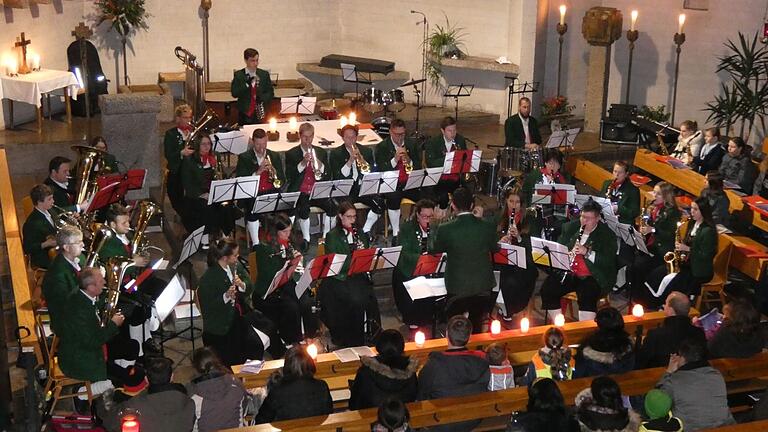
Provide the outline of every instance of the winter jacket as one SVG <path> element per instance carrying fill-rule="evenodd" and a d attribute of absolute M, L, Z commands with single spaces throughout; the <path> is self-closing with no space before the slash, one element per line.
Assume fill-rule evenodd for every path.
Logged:
<path fill-rule="evenodd" d="M 727 325 L 722 325 L 709 342 L 708 347 L 710 359 L 719 358 L 747 358 L 752 356 L 761 352 L 765 345 L 765 339 L 761 329 L 759 329 L 751 333 L 737 334 L 732 328 Z"/>
<path fill-rule="evenodd" d="M 673 401 L 673 415 L 677 417 L 683 422 L 686 432 L 718 427 L 735 423 L 728 406 L 726 386 L 723 378 L 720 372 L 712 367 L 705 361 L 686 363 L 673 373 L 665 373 L 656 386 L 670 395 Z"/>
<path fill-rule="evenodd" d="M 542 411 L 540 412 L 528 412 L 514 416 L 508 425 L 506 431 L 511 432 L 580 432 L 579 424 L 573 415 L 566 413 Z"/>
<path fill-rule="evenodd" d="M 588 343 L 580 347 L 576 355 L 576 362 L 572 377 L 573 379 L 594 376 L 624 373 L 633 370 L 635 359 L 631 340 L 627 340 L 620 349 L 616 350 L 606 347 L 602 347 L 597 344 L 591 345 Z"/>
<path fill-rule="evenodd" d="M 729 154 L 725 154 L 718 171 L 723 175 L 725 180 L 738 184 L 742 191 L 748 193 L 753 189 L 757 171 L 755 165 L 748 155 L 741 155 L 734 157 Z"/>
<path fill-rule="evenodd" d="M 418 359 L 414 357 L 401 357 L 402 368 L 391 367 L 381 362 L 380 357 L 361 357 L 362 366 L 358 370 L 352 385 L 349 406 L 352 410 L 375 407 L 379 407 L 387 398 L 394 398 L 406 403 L 416 400 L 418 385 L 416 373 L 418 369 Z"/>
<path fill-rule="evenodd" d="M 641 422 L 640 416 L 634 411 L 630 409 L 615 410 L 595 404 L 592 399 L 591 390 L 588 388 L 583 390 L 576 396 L 577 418 L 582 432 L 637 432 Z"/>
<path fill-rule="evenodd" d="M 667 417 L 655 419 L 642 423 L 638 432 L 682 432 L 685 430 L 681 421 L 676 417 L 669 415 Z"/>
<path fill-rule="evenodd" d="M 333 409 L 332 400 L 328 386 L 326 382 L 312 377 L 306 377 L 295 379 L 283 379 L 277 384 L 269 388 L 269 393 L 262 405 L 255 419 L 256 424 L 322 415 L 331 413 Z"/>
<path fill-rule="evenodd" d="M 203 432 L 243 426 L 244 406 L 247 402 L 248 394 L 241 382 L 231 374 L 221 373 L 202 375 L 191 382 L 189 392 L 195 404 L 196 414 L 198 425 L 198 431 Z"/>
<path fill-rule="evenodd" d="M 705 336 L 703 330 L 699 327 L 694 326 L 688 316 L 671 316 L 664 319 L 662 326 L 649 330 L 636 357 L 635 369 L 640 369 L 658 367 L 666 367 L 668 363 L 670 354 L 677 352 L 678 346 L 681 341 L 692 338 L 698 339 L 701 343 L 705 343 Z"/>
<path fill-rule="evenodd" d="M 123 407 L 135 409 L 140 412 L 141 432 L 188 432 L 192 430 L 195 422 L 195 404 L 187 395 L 186 390 L 182 384 L 170 383 L 162 385 L 150 385 L 147 390 L 125 402 Z"/>

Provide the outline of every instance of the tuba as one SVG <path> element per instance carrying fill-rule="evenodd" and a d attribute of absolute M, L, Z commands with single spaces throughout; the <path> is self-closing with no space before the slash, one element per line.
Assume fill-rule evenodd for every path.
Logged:
<path fill-rule="evenodd" d="M 106 295 L 104 308 L 101 315 L 101 327 L 106 327 L 109 322 L 118 310 L 118 304 L 122 283 L 126 269 L 133 265 L 133 259 L 125 257 L 113 257 L 108 259 L 105 265 L 105 271 L 106 287 L 107 291 Z"/>
<path fill-rule="evenodd" d="M 93 267 L 96 263 L 99 251 L 108 240 L 113 237 L 114 233 L 106 224 L 99 223 L 95 223 L 93 227 L 91 240 L 86 255 L 86 260 L 85 267 Z"/>
<path fill-rule="evenodd" d="M 75 145 L 70 148 L 79 154 L 76 180 L 77 178 L 78 183 L 76 199 L 76 203 L 80 203 L 93 196 L 98 191 L 98 187 L 96 181 L 97 174 L 96 167 L 103 165 L 103 156 L 105 152 L 89 146 L 81 145 Z"/>
<path fill-rule="evenodd" d="M 158 205 L 150 201 L 145 200 L 138 203 L 139 214 L 136 222 L 136 226 L 133 240 L 131 246 L 131 251 L 133 255 L 137 254 L 146 249 L 147 245 L 146 230 L 149 224 L 150 219 L 157 214 L 163 213 Z"/>

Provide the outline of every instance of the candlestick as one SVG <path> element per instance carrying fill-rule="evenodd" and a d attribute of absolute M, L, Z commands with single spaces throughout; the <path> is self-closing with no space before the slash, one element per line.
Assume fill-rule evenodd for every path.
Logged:
<path fill-rule="evenodd" d="M 490 333 L 493 335 L 498 335 L 501 331 L 501 324 L 499 320 L 494 320 L 491 322 Z"/>
<path fill-rule="evenodd" d="M 296 117 L 291 116 L 289 120 L 289 130 L 292 131 L 296 131 L 298 126 Z"/>
<path fill-rule="evenodd" d="M 678 20 L 678 32 L 679 34 L 683 34 L 684 32 L 684 26 L 686 18 L 686 15 L 684 14 L 680 14 Z"/>
<path fill-rule="evenodd" d="M 274 117 L 269 120 L 269 127 L 272 132 L 276 131 L 277 123 L 276 117 L 275 119 Z"/>
<path fill-rule="evenodd" d="M 634 26 L 637 15 L 637 11 L 632 11 L 632 24 L 631 29 L 627 31 L 626 36 L 629 42 L 629 56 L 628 65 L 627 80 L 627 84 L 624 103 L 627 104 L 629 103 L 629 99 L 631 86 L 631 79 L 633 60 L 634 43 L 638 39 L 639 33 L 638 31 L 634 29 Z"/>
<path fill-rule="evenodd" d="M 342 115 L 340 118 L 340 129 L 344 127 L 348 124 L 348 120 L 346 116 Z"/>
<path fill-rule="evenodd" d="M 349 114 L 349 123 L 351 126 L 355 126 L 357 122 L 356 115 L 356 114 L 354 111 Z"/>
<path fill-rule="evenodd" d="M 277 122 L 276 118 L 272 117 L 269 121 L 269 131 L 267 131 L 267 135 L 268 141 L 278 141 L 280 136 L 280 133 L 276 130 L 277 126 Z"/>
<path fill-rule="evenodd" d="M 39 71 L 40 69 L 40 55 L 34 52 L 30 54 L 30 58 L 31 68 L 34 71 Z"/>
<path fill-rule="evenodd" d="M 560 13 L 560 19 L 559 23 L 561 26 L 565 24 L 566 5 L 560 5 L 559 9 Z"/>
<path fill-rule="evenodd" d="M 558 57 L 557 80 L 557 96 L 561 95 L 560 91 L 561 87 L 561 76 L 562 54 L 563 45 L 564 39 L 564 35 L 567 31 L 568 27 L 564 22 L 565 7 L 564 4 L 561 8 L 561 18 L 560 23 L 556 26 L 556 30 L 559 35 L 558 41 L 559 45 Z"/>
<path fill-rule="evenodd" d="M 631 16 L 630 31 L 635 31 L 636 29 L 636 23 L 638 16 L 638 11 L 636 10 L 632 10 L 631 12 Z"/>
<path fill-rule="evenodd" d="M 414 340 L 415 344 L 419 347 L 423 346 L 425 342 L 425 334 L 421 331 L 417 331 L 414 337 Z"/>
<path fill-rule="evenodd" d="M 682 44 L 686 41 L 685 33 L 679 32 L 674 35 L 673 40 L 676 45 L 676 56 L 674 76 L 673 87 L 673 91 L 670 124 L 675 124 L 675 117 L 677 92 L 679 73 L 679 68 L 681 49 Z M 681 14 L 679 30 L 682 30 L 685 19 L 685 15 Z"/>
<path fill-rule="evenodd" d="M 565 318 L 563 314 L 561 313 L 559 314 L 557 314 L 554 321 L 554 325 L 557 327 L 563 327 L 565 324 Z"/>
<path fill-rule="evenodd" d="M 521 332 L 523 333 L 527 333 L 529 330 L 530 326 L 530 322 L 528 318 L 527 317 L 523 317 L 521 320 L 520 327 Z"/>

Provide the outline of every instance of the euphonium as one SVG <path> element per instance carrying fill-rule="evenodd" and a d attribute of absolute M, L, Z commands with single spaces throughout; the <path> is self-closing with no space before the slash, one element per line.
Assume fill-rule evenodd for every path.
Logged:
<path fill-rule="evenodd" d="M 120 257 L 116 256 L 108 259 L 105 265 L 105 275 L 107 291 L 104 308 L 101 315 L 101 327 L 105 327 L 109 322 L 118 310 L 118 304 L 122 282 L 124 278 L 126 269 L 133 265 L 133 259 L 126 257 Z"/>
<path fill-rule="evenodd" d="M 82 228 L 80 222 L 77 217 L 77 213 L 72 211 L 68 211 L 58 206 L 54 205 L 53 204 L 53 208 L 56 209 L 58 214 L 54 220 L 54 224 L 57 230 L 61 229 L 63 226 L 68 225 L 80 228 Z"/>
<path fill-rule="evenodd" d="M 98 223 L 94 223 L 93 229 L 92 238 L 87 251 L 85 265 L 87 267 L 92 267 L 95 265 L 98 258 L 98 252 L 109 239 L 115 234 L 106 224 Z"/>
<path fill-rule="evenodd" d="M 353 148 L 353 156 L 359 172 L 363 174 L 368 174 L 371 170 L 370 166 L 359 151 L 355 145 Z"/>
<path fill-rule="evenodd" d="M 145 200 L 138 203 L 139 214 L 136 222 L 134 235 L 131 247 L 131 252 L 135 255 L 147 247 L 146 231 L 150 220 L 154 215 L 163 213 L 157 204 L 150 201 Z"/>
<path fill-rule="evenodd" d="M 273 165 L 269 154 L 266 154 L 266 160 L 270 166 L 268 168 L 269 180 L 275 188 L 280 188 L 282 184 L 281 180 L 278 178 L 276 170 Z"/>
<path fill-rule="evenodd" d="M 310 149 L 310 159 L 312 166 L 315 181 L 321 181 L 322 179 L 323 174 L 320 167 L 319 162 L 316 160 L 315 155 L 313 149 Z"/>

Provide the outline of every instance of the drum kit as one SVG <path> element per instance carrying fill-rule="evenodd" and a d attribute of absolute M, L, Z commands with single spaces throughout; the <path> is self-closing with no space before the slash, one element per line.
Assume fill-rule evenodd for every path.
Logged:
<path fill-rule="evenodd" d="M 497 196 L 500 200 L 505 190 L 522 182 L 523 176 L 536 169 L 540 169 L 543 165 L 543 156 L 541 150 L 529 150 L 520 148 L 504 147 L 498 150 L 496 159 L 485 160 L 481 161 L 478 176 L 478 185 L 479 191 L 489 196 Z"/>
<path fill-rule="evenodd" d="M 362 108 L 372 114 L 384 111 L 384 115 L 374 118 L 371 123 L 375 132 L 384 138 L 389 136 L 390 120 L 390 113 L 398 113 L 405 109 L 406 105 L 405 101 L 404 92 L 400 88 L 418 84 L 424 81 L 422 78 L 404 83 L 399 87 L 385 92 L 372 86 L 360 95 L 359 103 Z"/>

